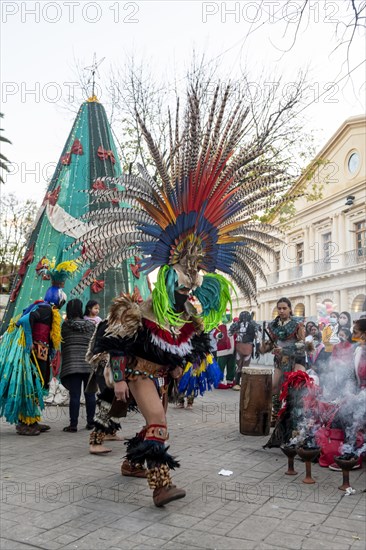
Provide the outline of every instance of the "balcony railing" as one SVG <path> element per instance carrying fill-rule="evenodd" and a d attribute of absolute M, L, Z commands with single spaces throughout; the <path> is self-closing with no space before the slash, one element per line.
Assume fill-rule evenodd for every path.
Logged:
<path fill-rule="evenodd" d="M 313 274 L 318 274 L 330 271 L 338 265 L 339 265 L 339 259 L 337 258 L 326 258 L 317 261 L 313 263 Z"/>
<path fill-rule="evenodd" d="M 366 261 L 366 247 L 360 247 L 360 248 L 350 251 L 344 253 L 344 265 L 346 266 L 350 266 L 357 265 Z"/>
<path fill-rule="evenodd" d="M 272 285 L 278 283 L 283 283 L 300 279 L 329 273 L 344 268 L 355 267 L 360 265 L 366 263 L 366 247 L 362 247 L 354 250 L 348 251 L 344 253 L 331 256 L 327 258 L 319 259 L 318 261 L 310 262 L 290 267 L 267 275 L 267 285 Z M 259 287 L 262 287 L 261 283 L 259 283 Z"/>
<path fill-rule="evenodd" d="M 296 265 L 288 270 L 288 276 L 289 280 L 300 278 L 303 276 L 303 265 Z"/>

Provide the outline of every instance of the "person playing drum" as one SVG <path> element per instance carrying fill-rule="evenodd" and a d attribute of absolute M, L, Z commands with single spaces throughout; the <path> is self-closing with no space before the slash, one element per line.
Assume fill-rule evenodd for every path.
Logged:
<path fill-rule="evenodd" d="M 280 409 L 279 395 L 283 380 L 283 376 L 285 372 L 291 372 L 299 370 L 305 371 L 305 328 L 303 323 L 297 318 L 293 316 L 290 299 L 286 298 L 280 298 L 277 303 L 278 316 L 267 326 L 267 333 L 270 338 L 269 341 L 263 340 L 260 348 L 260 353 L 264 354 L 270 352 L 274 355 L 274 368 L 272 392 L 273 394 L 273 404 L 271 426 L 275 425 L 279 409 Z"/>

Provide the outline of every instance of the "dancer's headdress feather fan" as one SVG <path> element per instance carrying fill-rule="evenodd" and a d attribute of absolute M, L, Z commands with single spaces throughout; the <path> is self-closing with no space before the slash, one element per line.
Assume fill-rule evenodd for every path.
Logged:
<path fill-rule="evenodd" d="M 216 88 L 206 120 L 202 113 L 201 99 L 195 89 L 189 91 L 182 131 L 180 127 L 178 103 L 174 126 L 169 112 L 169 159 L 164 160 L 142 118 L 137 114 L 137 118 L 157 171 L 158 181 L 152 178 L 144 167 L 138 164 L 139 176 L 126 175 L 116 178 L 101 178 L 105 188 L 88 191 L 98 203 L 127 204 L 131 207 L 116 207 L 97 209 L 87 214 L 86 233 L 74 242 L 82 251 L 82 260 L 96 264 L 91 273 L 80 282 L 76 290 L 80 292 L 101 273 L 134 255 L 142 256 L 140 271 L 148 273 L 162 266 L 169 266 L 166 277 L 174 266 L 180 266 L 177 283 L 196 290 L 205 303 L 204 292 L 212 293 L 215 270 L 229 275 L 247 299 L 256 299 L 256 274 L 264 278 L 262 253 L 273 253 L 273 244 L 280 240 L 273 236 L 274 227 L 254 221 L 253 215 L 282 202 L 281 192 L 289 186 L 290 181 L 283 168 L 268 161 L 268 148 L 261 138 L 243 145 L 248 124 L 248 108 L 240 101 L 232 106 L 232 93 L 229 84 L 220 98 L 220 85 Z M 222 292 L 223 278 L 216 278 L 217 284 L 216 294 Z"/>

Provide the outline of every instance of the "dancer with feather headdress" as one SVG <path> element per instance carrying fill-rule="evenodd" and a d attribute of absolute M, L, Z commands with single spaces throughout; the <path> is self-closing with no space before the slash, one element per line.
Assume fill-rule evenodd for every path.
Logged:
<path fill-rule="evenodd" d="M 18 317 L 11 320 L 8 328 L 0 342 L 0 415 L 5 417 L 8 422 L 17 424 L 15 429 L 19 435 L 35 436 L 50 429 L 49 425 L 39 423 L 41 416 L 41 411 L 44 407 L 44 393 L 48 391 L 51 373 L 50 364 L 51 360 L 61 344 L 61 317 L 59 311 L 66 301 L 67 297 L 63 290 L 66 279 L 72 276 L 77 269 L 77 264 L 73 261 L 66 261 L 55 265 L 55 261 L 43 259 L 38 274 L 51 280 L 52 284 L 48 289 L 43 300 L 37 300 L 25 309 Z"/>
<path fill-rule="evenodd" d="M 174 129 L 169 115 L 170 156 L 165 162 L 139 113 L 137 118 L 159 175 L 156 182 L 142 166 L 138 166 L 140 176 L 127 175 L 117 178 L 102 178 L 98 189 L 89 191 L 96 202 L 105 203 L 109 201 L 115 206 L 95 210 L 87 214 L 87 231 L 72 244 L 81 250 L 81 261 L 94 267 L 81 281 L 74 292 L 82 292 L 100 273 L 134 255 L 141 257 L 139 269 L 147 274 L 159 267 L 157 282 L 149 300 L 141 304 L 135 297 L 124 295 L 115 299 L 107 319 L 99 325 L 93 345 L 91 363 L 102 365 L 117 400 L 127 401 L 131 393 L 146 421 L 146 428 L 127 443 L 127 459 L 122 466 L 123 475 L 146 476 L 153 491 L 154 504 L 159 506 L 185 496 L 185 491 L 173 485 L 169 471 L 180 465 L 167 451 L 165 444 L 168 436 L 165 412 L 156 388 L 167 373 L 181 378 L 178 390 L 196 394 L 218 383 L 221 375 L 211 356 L 208 332 L 219 324 L 231 300 L 233 285 L 220 272 L 229 276 L 247 299 L 256 299 L 256 275 L 264 277 L 262 252 L 271 253 L 276 240 L 271 226 L 253 221 L 254 214 L 284 200 L 278 193 L 287 187 L 289 180 L 285 172 L 269 160 L 270 146 L 266 139 L 266 132 L 243 148 L 239 147 L 245 136 L 249 111 L 240 101 L 232 108 L 232 90 L 227 86 L 221 99 L 217 86 L 206 121 L 202 113 L 202 100 L 194 86 L 188 93 L 183 129 L 180 129 L 178 104 Z M 103 430 L 101 422 L 91 436 L 92 445 L 103 443 Z M 202 312 L 199 316 L 187 299 L 192 294 L 201 304 Z M 130 207 L 117 206 L 128 203 Z"/>

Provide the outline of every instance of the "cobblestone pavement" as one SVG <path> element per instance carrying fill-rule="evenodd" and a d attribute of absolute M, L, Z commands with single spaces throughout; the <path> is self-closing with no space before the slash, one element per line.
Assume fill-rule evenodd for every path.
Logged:
<path fill-rule="evenodd" d="M 61 428 L 68 424 L 68 407 L 48 407 L 43 418 L 51 425 L 51 431 L 35 437 L 22 437 L 16 434 L 13 426 L 1 423 L 1 550 L 45 549 L 49 550 L 98 549 L 144 549 L 159 548 L 179 550 L 197 549 L 240 550 L 300 549 L 365 550 L 365 469 L 350 472 L 351 484 L 357 490 L 354 495 L 346 496 L 338 489 L 342 474 L 312 465 L 316 485 L 303 485 L 304 463 L 294 460 L 298 476 L 286 476 L 287 459 L 279 449 L 262 450 L 267 437 L 250 437 L 239 434 L 239 393 L 231 390 L 216 390 L 196 399 L 193 411 L 170 408 L 168 412 L 171 452 L 181 460 L 181 468 L 174 473 L 174 482 L 188 491 L 186 498 L 169 504 L 164 508 L 155 508 L 145 479 L 123 478 L 120 474 L 120 465 L 125 446 L 120 442 L 107 442 L 114 452 L 104 456 L 96 456 L 88 454 L 88 433 L 83 409 L 78 433 L 64 433 Z M 123 435 L 130 437 L 142 426 L 142 416 L 134 414 L 123 423 Z M 217 474 L 222 468 L 234 472 L 229 478 Z"/>

